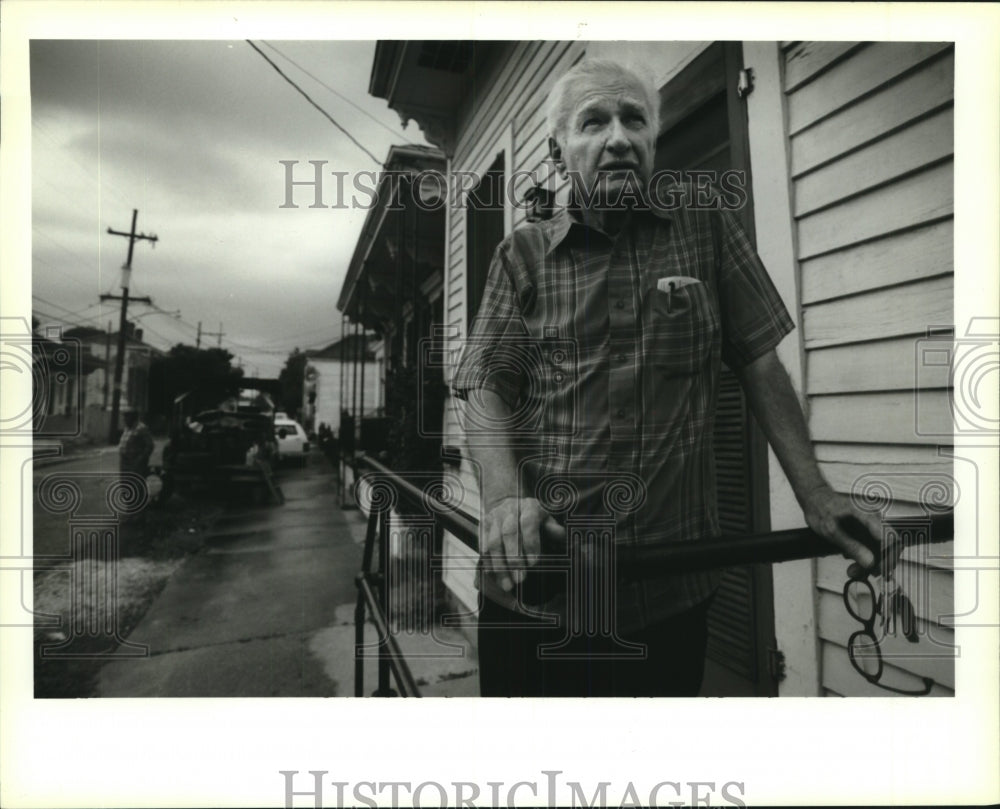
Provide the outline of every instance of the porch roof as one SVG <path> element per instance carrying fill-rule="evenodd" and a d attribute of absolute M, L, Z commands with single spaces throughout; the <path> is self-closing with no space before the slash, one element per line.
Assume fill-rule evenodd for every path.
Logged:
<path fill-rule="evenodd" d="M 428 141 L 436 145 L 448 156 L 453 155 L 455 140 L 455 113 L 462 101 L 473 88 L 473 81 L 508 43 L 479 41 L 388 41 L 377 41 L 368 93 L 388 102 L 389 107 L 399 114 L 404 124 L 412 119 L 417 122 Z"/>
<path fill-rule="evenodd" d="M 437 172 L 443 186 L 446 165 L 443 154 L 432 146 L 396 145 L 391 148 L 354 251 L 336 307 L 369 329 L 382 333 L 384 324 L 396 318 L 403 299 L 412 298 L 412 291 L 425 274 L 443 266 L 445 204 L 418 205 L 409 180 L 422 172 Z"/>

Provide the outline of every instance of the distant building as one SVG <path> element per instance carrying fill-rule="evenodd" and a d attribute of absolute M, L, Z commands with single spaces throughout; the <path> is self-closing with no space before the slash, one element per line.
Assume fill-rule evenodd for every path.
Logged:
<path fill-rule="evenodd" d="M 379 413 L 384 406 L 384 363 L 376 354 L 383 342 L 370 336 L 348 335 L 342 340 L 335 342 L 323 349 L 305 352 L 307 356 L 304 379 L 302 423 L 307 432 L 315 432 L 322 423 L 327 425 L 339 435 L 341 408 L 353 413 L 356 409 L 365 416 Z"/>
<path fill-rule="evenodd" d="M 82 355 L 88 363 L 95 364 L 93 373 L 88 374 L 81 394 L 83 421 L 82 428 L 84 433 L 95 439 L 102 440 L 107 437 L 111 412 L 115 369 L 117 360 L 118 333 L 87 327 L 79 327 L 64 331 L 63 337 L 80 342 Z M 123 367 L 121 407 L 134 407 L 142 414 L 149 409 L 149 371 L 153 357 L 163 355 L 160 350 L 142 341 L 143 331 L 129 324 L 125 345 L 125 359 Z"/>
<path fill-rule="evenodd" d="M 85 433 L 85 410 L 87 403 L 87 392 L 94 376 L 103 373 L 104 361 L 90 354 L 85 347 L 75 340 L 65 339 L 59 328 L 45 330 L 44 336 L 36 332 L 32 337 L 33 383 L 33 427 L 36 435 L 63 438 L 73 438 Z"/>

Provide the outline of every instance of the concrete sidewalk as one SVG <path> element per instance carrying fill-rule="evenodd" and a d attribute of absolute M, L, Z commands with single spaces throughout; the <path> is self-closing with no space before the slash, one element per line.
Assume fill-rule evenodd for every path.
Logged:
<path fill-rule="evenodd" d="M 343 511 L 337 503 L 335 474 L 323 456 L 313 453 L 305 469 L 282 471 L 278 479 L 286 499 L 285 505 L 234 509 L 218 520 L 201 551 L 185 560 L 127 640 L 149 646 L 149 657 L 115 660 L 102 667 L 98 692 L 103 697 L 262 697 L 273 696 L 320 697 L 353 696 L 355 575 L 361 564 L 365 519 L 359 511 Z M 478 696 L 477 663 L 465 637 L 455 630 L 436 629 L 434 634 L 399 637 L 423 696 Z M 366 660 L 365 695 L 376 689 L 376 665 Z M 440 655 L 440 642 L 455 644 L 451 658 Z M 366 625 L 366 642 L 375 643 L 374 627 Z"/>

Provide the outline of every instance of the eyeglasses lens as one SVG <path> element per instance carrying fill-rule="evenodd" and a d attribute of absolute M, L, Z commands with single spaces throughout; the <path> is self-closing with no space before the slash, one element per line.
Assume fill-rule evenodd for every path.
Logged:
<path fill-rule="evenodd" d="M 859 671 L 872 678 L 877 678 L 881 675 L 882 661 L 878 642 L 866 632 L 858 631 L 851 636 L 849 642 L 849 655 L 852 662 Z"/>
<path fill-rule="evenodd" d="M 852 580 L 847 584 L 846 595 L 846 602 L 849 610 L 854 618 L 863 622 L 871 621 L 875 613 L 875 598 L 871 586 L 866 581 L 858 580 Z"/>

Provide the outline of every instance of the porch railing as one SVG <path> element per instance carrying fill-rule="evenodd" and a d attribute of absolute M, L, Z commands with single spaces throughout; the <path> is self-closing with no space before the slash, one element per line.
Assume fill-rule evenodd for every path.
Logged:
<path fill-rule="evenodd" d="M 357 475 L 374 474 L 380 483 L 391 485 L 394 496 L 372 503 L 369 513 L 361 570 L 356 576 L 358 591 L 355 613 L 355 696 L 364 696 L 364 629 L 366 611 L 370 609 L 378 640 L 378 687 L 372 696 L 421 696 L 404 654 L 391 630 L 389 596 L 390 518 L 392 508 L 403 502 L 433 517 L 435 532 L 435 547 L 440 548 L 441 531 L 447 531 L 472 550 L 478 552 L 478 520 L 458 509 L 438 500 L 431 502 L 432 496 L 370 456 L 360 455 L 353 460 Z M 806 527 L 751 535 L 732 535 L 695 543 L 647 547 L 615 547 L 617 571 L 624 576 L 651 576 L 763 563 L 774 563 L 842 554 L 841 550 Z M 883 519 L 884 523 L 905 546 L 945 542 L 953 539 L 953 512 L 948 508 L 919 518 Z M 880 549 L 869 537 L 857 535 L 879 557 Z M 569 561 L 563 561 L 557 568 L 569 570 Z M 373 566 L 376 546 L 378 550 L 377 566 Z M 395 680 L 397 690 L 392 688 L 391 677 Z"/>

